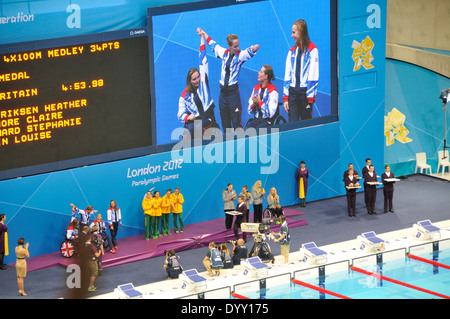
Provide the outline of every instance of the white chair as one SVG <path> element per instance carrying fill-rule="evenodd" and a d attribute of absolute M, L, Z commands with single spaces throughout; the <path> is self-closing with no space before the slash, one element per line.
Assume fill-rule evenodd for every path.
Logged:
<path fill-rule="evenodd" d="M 377 236 L 374 231 L 363 233 L 359 236 L 357 236 L 357 239 L 359 239 L 361 244 L 360 249 L 367 252 L 373 252 L 384 251 L 385 249 L 385 241 Z"/>
<path fill-rule="evenodd" d="M 416 162 L 415 172 L 416 174 L 418 168 L 419 170 L 419 172 L 422 173 L 422 170 L 425 169 L 425 174 L 429 168 L 430 171 L 430 175 L 431 173 L 432 175 L 431 166 L 427 164 L 426 159 L 426 153 L 424 152 L 420 152 L 422 153 L 416 153 Z"/>
<path fill-rule="evenodd" d="M 119 285 L 114 291 L 119 297 L 121 299 L 135 299 L 142 298 L 143 294 L 134 288 L 134 286 L 131 282 L 127 284 Z"/>
<path fill-rule="evenodd" d="M 300 250 L 303 254 L 303 258 L 302 261 L 308 264 L 315 264 L 319 265 L 324 264 L 327 262 L 327 253 L 323 250 L 319 249 L 314 242 L 309 242 L 311 243 L 302 244 L 302 246 Z"/>
<path fill-rule="evenodd" d="M 253 278 L 257 278 L 264 275 L 268 275 L 268 273 L 269 267 L 261 261 L 259 257 L 258 256 L 254 257 L 248 258 L 242 261 L 241 260 L 241 265 L 243 265 L 244 269 L 244 275 L 249 275 L 249 277 Z"/>
<path fill-rule="evenodd" d="M 439 151 L 438 154 L 438 162 L 437 173 L 439 173 L 440 166 L 441 168 L 442 166 L 442 175 L 444 175 L 445 169 L 447 166 L 449 169 L 449 173 L 450 171 L 450 166 L 449 155 L 449 151 L 447 150 L 446 149 L 444 154 L 444 151 Z M 445 157 L 446 158 L 444 160 L 443 157 Z M 444 155 L 445 153 L 445 156 Z"/>
<path fill-rule="evenodd" d="M 440 239 L 440 228 L 437 227 L 432 224 L 430 220 L 422 220 L 424 221 L 420 221 L 413 225 L 413 229 L 417 231 L 416 236 L 415 234 L 415 239 L 422 240 L 435 240 Z"/>
<path fill-rule="evenodd" d="M 195 269 L 191 269 L 182 272 L 179 277 L 183 282 L 182 288 L 185 289 L 187 288 L 187 291 L 192 291 L 205 290 L 207 287 L 207 279 L 197 273 L 199 272 Z"/>

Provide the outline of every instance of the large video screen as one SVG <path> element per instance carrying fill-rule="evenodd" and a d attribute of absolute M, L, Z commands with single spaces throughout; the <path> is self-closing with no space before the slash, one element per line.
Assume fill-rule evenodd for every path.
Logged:
<path fill-rule="evenodd" d="M 245 129 L 257 123 L 263 123 L 258 127 L 274 125 L 282 130 L 307 126 L 337 120 L 336 63 L 336 10 L 332 9 L 334 1 L 326 0 L 307 1 L 303 0 L 257 1 L 204 1 L 182 5 L 148 8 L 148 21 L 150 42 L 152 102 L 156 126 L 156 144 L 173 143 L 178 135 L 172 133 L 179 128 L 189 129 L 193 119 L 198 117 L 206 127 L 212 123 L 224 133 L 228 127 L 235 127 L 237 117 L 241 128 Z M 187 83 L 197 79 L 188 72 L 195 67 L 203 84 L 196 93 Z M 267 65 L 274 71 L 269 88 L 259 73 L 270 76 Z M 293 25 L 298 19 L 306 22 L 301 26 L 295 25 L 299 34 L 293 35 Z M 307 43 L 305 33 L 309 38 L 309 45 L 304 45 L 304 52 L 298 43 Z M 236 37 L 239 43 L 238 52 L 234 46 Z M 203 34 L 204 47 L 200 47 Z M 289 109 L 284 107 L 287 100 Z M 261 93 L 262 86 L 266 91 Z M 213 120 L 205 121 L 206 117 Z"/>
<path fill-rule="evenodd" d="M 177 132 L 191 132 L 193 122 L 200 119 L 201 128 L 214 128 L 225 133 L 227 128 L 276 127 L 281 131 L 337 121 L 337 11 L 333 0 L 308 1 L 304 0 L 206 0 L 175 5 L 147 8 L 147 28 L 109 32 L 73 37 L 44 40 L 0 46 L 0 179 L 4 179 L 111 161 L 168 150 L 183 137 Z M 263 81 L 270 76 L 270 85 Z M 301 19 L 304 25 L 296 24 Z"/>
<path fill-rule="evenodd" d="M 55 170 L 62 167 L 63 161 L 82 159 L 67 166 L 85 165 L 91 162 L 86 158 L 121 152 L 151 145 L 152 140 L 147 30 L 139 29 L 69 38 L 56 39 L 3 46 L 0 50 L 0 173 L 26 167 L 34 167 L 51 164 L 46 170 Z M 124 154 L 120 153 L 119 158 L 123 158 Z M 93 162 L 102 161 L 97 158 Z M 11 176 L 6 174 L 1 177 Z"/>

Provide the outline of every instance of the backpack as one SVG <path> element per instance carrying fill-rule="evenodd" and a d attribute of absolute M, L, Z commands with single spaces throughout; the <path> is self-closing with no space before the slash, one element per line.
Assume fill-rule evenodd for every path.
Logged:
<path fill-rule="evenodd" d="M 220 253 L 216 248 L 212 248 L 211 251 L 211 256 L 210 260 L 212 268 L 213 267 L 223 267 L 223 264 L 222 259 Z"/>
<path fill-rule="evenodd" d="M 279 244 L 289 244 L 290 242 L 290 233 L 286 223 L 286 230 L 287 230 L 286 235 L 280 242 L 279 240 Z M 283 228 L 283 224 L 281 227 Z"/>
<path fill-rule="evenodd" d="M 179 257 L 177 256 L 172 256 L 168 258 L 168 263 L 166 271 L 169 277 L 174 278 L 178 278 L 179 274 L 181 274 L 183 270 L 183 269 L 180 263 L 179 262 Z"/>
<path fill-rule="evenodd" d="M 234 264 L 230 255 L 230 254 L 224 251 L 222 251 L 221 254 L 221 258 L 225 269 L 233 268 L 234 266 Z"/>

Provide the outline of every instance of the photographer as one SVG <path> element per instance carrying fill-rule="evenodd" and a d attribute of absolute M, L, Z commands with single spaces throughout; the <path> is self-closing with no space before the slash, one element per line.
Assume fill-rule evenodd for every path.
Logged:
<path fill-rule="evenodd" d="M 103 241 L 103 247 L 102 245 L 103 253 L 108 252 L 115 253 L 115 249 L 112 245 L 112 241 L 110 236 L 106 233 L 106 224 L 102 219 L 102 218 L 101 214 L 98 214 L 96 220 L 94 220 L 90 225 L 91 232 L 94 226 L 98 228 L 98 232 L 97 232 L 101 237 Z"/>
<path fill-rule="evenodd" d="M 219 248 L 219 249 L 221 256 L 221 257 L 224 267 L 222 268 L 226 269 L 230 269 L 234 267 L 234 263 L 232 259 L 231 254 L 226 243 L 222 243 Z"/>
<path fill-rule="evenodd" d="M 180 263 L 180 257 L 175 255 L 175 251 L 172 249 L 168 251 L 164 251 L 164 252 L 166 256 L 163 267 L 166 272 L 168 276 L 168 278 L 178 278 L 178 276 L 182 273 L 183 269 Z"/>
<path fill-rule="evenodd" d="M 216 248 L 216 244 L 214 242 L 210 242 L 208 246 L 209 249 L 206 255 L 203 260 L 203 264 L 208 272 L 209 276 L 219 276 L 220 274 L 220 269 L 224 268 L 223 267 L 223 264 L 220 253 Z"/>
<path fill-rule="evenodd" d="M 82 272 L 87 270 L 86 276 L 89 275 L 89 281 L 88 292 L 92 292 L 96 291 L 96 287 L 94 285 L 95 280 L 98 275 L 98 259 L 101 254 L 101 250 L 98 250 L 95 245 L 91 244 L 91 236 L 87 236 L 84 248 L 83 259 L 83 263 Z"/>
<path fill-rule="evenodd" d="M 91 244 L 94 245 L 97 251 L 100 251 L 100 254 L 96 260 L 98 266 L 98 270 L 100 274 L 102 270 L 102 257 L 104 253 L 104 241 L 102 237 L 98 232 L 99 229 L 97 225 L 93 225 L 91 231 L 92 232 L 91 237 Z"/>
<path fill-rule="evenodd" d="M 280 232 L 274 233 L 276 232 L 272 232 L 273 236 L 274 235 L 279 237 L 273 239 L 275 243 L 277 241 L 280 245 L 281 251 L 281 255 L 285 257 L 284 258 L 286 264 L 288 263 L 290 246 L 290 235 L 285 215 L 280 215 L 279 218 L 281 223 L 281 227 Z"/>
<path fill-rule="evenodd" d="M 233 248 L 232 252 L 233 256 L 232 258 L 234 263 L 234 265 L 240 265 L 241 259 L 246 259 L 248 255 L 248 251 L 245 245 L 243 244 L 245 243 L 243 239 L 239 239 L 236 241 L 231 241 L 232 245 L 233 243 Z"/>

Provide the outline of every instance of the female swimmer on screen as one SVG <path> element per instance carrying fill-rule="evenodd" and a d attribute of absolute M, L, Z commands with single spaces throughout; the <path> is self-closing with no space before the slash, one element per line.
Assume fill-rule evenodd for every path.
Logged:
<path fill-rule="evenodd" d="M 211 37 L 206 34 L 206 32 L 199 28 L 198 30 L 204 37 L 207 43 L 216 56 L 222 60 L 221 70 L 220 85 L 219 108 L 223 132 L 226 133 L 226 129 L 233 127 L 234 129 L 241 128 L 241 104 L 238 87 L 238 82 L 239 74 L 242 64 L 254 56 L 259 48 L 259 44 L 252 45 L 244 50 L 240 50 L 240 45 L 238 36 L 235 34 L 231 34 L 227 36 L 227 40 L 228 48 L 220 47 Z"/>
<path fill-rule="evenodd" d="M 179 99 L 178 111 L 177 118 L 183 123 L 186 130 L 185 139 L 188 133 L 191 139 L 194 135 L 194 128 L 200 125 L 202 137 L 206 129 L 218 126 L 215 119 L 214 110 L 215 106 L 210 92 L 208 76 L 208 62 L 205 47 L 205 36 L 201 29 L 197 29 L 197 33 L 200 35 L 199 68 L 191 68 L 188 72 L 186 82 L 186 86 Z"/>
<path fill-rule="evenodd" d="M 292 32 L 291 36 L 294 40 L 295 44 L 289 51 L 287 55 L 283 91 L 283 95 L 284 107 L 289 116 L 289 122 L 294 122 L 300 120 L 312 119 L 312 108 L 316 98 L 319 75 L 319 67 L 318 50 L 314 43 L 310 41 L 308 33 L 307 24 L 305 20 L 301 19 L 294 22 L 292 26 Z"/>

